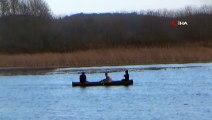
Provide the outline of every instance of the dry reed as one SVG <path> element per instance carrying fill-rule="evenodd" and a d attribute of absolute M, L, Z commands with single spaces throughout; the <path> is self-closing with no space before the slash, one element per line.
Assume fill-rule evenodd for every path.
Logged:
<path fill-rule="evenodd" d="M 205 47 L 168 47 L 170 48 L 162 47 L 146 47 L 142 48 L 122 48 L 104 49 L 81 51 L 69 53 L 53 53 L 31 54 L 22 54 L 14 55 L 0 54 L 0 67 L 19 67 L 40 68 L 71 67 L 94 66 L 100 66 L 121 65 L 125 65 L 146 64 L 150 64 L 173 63 L 182 63 L 205 62 L 212 62 L 212 49 Z"/>

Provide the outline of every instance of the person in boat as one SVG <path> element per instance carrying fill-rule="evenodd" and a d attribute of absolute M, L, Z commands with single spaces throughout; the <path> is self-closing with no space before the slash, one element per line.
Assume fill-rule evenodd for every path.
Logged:
<path fill-rule="evenodd" d="M 123 81 L 129 81 L 129 74 L 127 69 L 125 72 L 125 73 Z"/>
<path fill-rule="evenodd" d="M 85 72 L 81 72 L 83 73 L 80 75 L 80 83 L 82 83 L 83 84 L 87 82 L 87 78 L 86 77 Z"/>
<path fill-rule="evenodd" d="M 110 76 L 109 76 L 107 72 L 106 71 L 105 76 L 106 78 L 101 81 L 103 83 L 108 83 L 112 82 L 112 80 Z"/>

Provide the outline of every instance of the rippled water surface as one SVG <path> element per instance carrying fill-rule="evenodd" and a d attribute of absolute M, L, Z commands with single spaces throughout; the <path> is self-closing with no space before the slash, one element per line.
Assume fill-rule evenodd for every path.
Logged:
<path fill-rule="evenodd" d="M 0 75 L 0 120 L 82 120 L 86 119 L 91 120 L 106 120 L 110 119 L 115 120 L 166 120 L 211 120 L 212 116 L 212 64 L 208 63 L 206 64 L 194 64 L 162 65 L 130 66 L 108 67 L 78 68 L 73 68 L 59 69 L 47 72 L 43 74 L 11 75 Z M 85 71 L 89 81 L 98 81 L 104 78 L 104 71 L 112 72 L 109 75 L 115 80 L 123 79 L 124 69 L 129 69 L 130 73 L 130 77 L 134 80 L 134 85 L 127 87 L 92 87 L 86 88 L 72 87 L 72 81 L 78 81 L 79 75 L 80 72 Z"/>

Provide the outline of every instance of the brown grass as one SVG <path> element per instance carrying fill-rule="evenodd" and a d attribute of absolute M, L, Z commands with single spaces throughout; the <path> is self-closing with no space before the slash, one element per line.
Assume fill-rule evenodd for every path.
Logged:
<path fill-rule="evenodd" d="M 212 62 L 212 49 L 205 47 L 196 47 L 172 47 L 168 48 L 164 47 L 136 48 L 121 48 L 105 49 L 93 50 L 81 51 L 69 53 L 53 53 L 31 54 L 24 54 L 12 55 L 0 54 L 0 67 L 22 67 L 39 68 L 62 67 L 72 67 L 93 66 L 97 66 L 120 65 L 125 65 L 146 64 L 150 64 L 173 63 L 183 63 L 206 62 Z"/>

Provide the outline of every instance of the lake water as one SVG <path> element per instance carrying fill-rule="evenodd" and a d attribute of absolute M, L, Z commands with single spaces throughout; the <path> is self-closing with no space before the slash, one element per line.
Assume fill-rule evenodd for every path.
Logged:
<path fill-rule="evenodd" d="M 59 69 L 42 74 L 12 75 L 0 75 L 0 120 L 211 120 L 212 116 L 212 63 L 207 63 L 205 64 L 183 64 L 161 65 L 130 66 L 108 67 L 78 68 L 71 68 Z M 104 72 L 108 71 L 112 73 L 108 74 L 115 80 L 123 79 L 124 69 L 129 69 L 130 74 L 130 78 L 134 80 L 134 85 L 127 87 L 94 87 L 82 88 L 78 87 L 74 88 L 72 86 L 72 81 L 78 81 L 80 72 L 85 71 L 89 81 L 98 81 L 104 78 Z"/>

